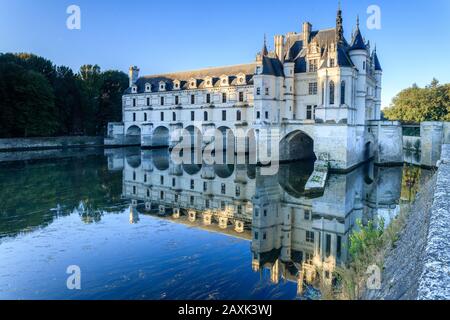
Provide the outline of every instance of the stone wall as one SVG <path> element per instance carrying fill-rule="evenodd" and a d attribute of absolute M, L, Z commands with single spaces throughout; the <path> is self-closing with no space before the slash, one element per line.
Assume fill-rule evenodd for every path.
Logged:
<path fill-rule="evenodd" d="M 34 150 L 53 149 L 60 149 L 76 147 L 82 147 L 103 146 L 104 144 L 103 137 L 98 137 L 79 136 L 75 137 L 59 137 L 37 138 L 22 138 L 4 139 L 0 139 L 0 151 Z"/>
<path fill-rule="evenodd" d="M 438 164 L 439 168 L 437 174 L 437 179 L 434 196 L 434 199 L 431 211 L 427 243 L 425 247 L 425 255 L 423 271 L 419 282 L 418 299 L 423 300 L 450 300 L 450 144 L 443 145 L 441 159 Z"/>

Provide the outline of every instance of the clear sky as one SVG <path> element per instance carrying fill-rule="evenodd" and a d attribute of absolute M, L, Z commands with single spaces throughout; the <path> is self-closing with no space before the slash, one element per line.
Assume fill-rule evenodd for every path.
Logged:
<path fill-rule="evenodd" d="M 311 21 L 314 29 L 334 27 L 338 0 L 307 1 L 303 0 L 226 0 L 222 1 L 188 0 L 130 0 L 0 0 L 0 52 L 29 52 L 44 56 L 59 65 L 68 65 L 77 71 L 82 64 L 99 64 L 103 70 L 114 69 L 126 71 L 131 64 L 140 66 L 142 74 L 148 74 L 187 70 L 211 66 L 228 65 L 251 62 L 262 45 L 264 32 L 268 35 L 272 49 L 273 35 L 293 31 L 300 32 L 302 21 Z M 415 82 L 421 86 L 429 83 L 434 76 L 442 82 L 450 82 L 450 0 L 342 0 L 345 34 L 349 41 L 358 13 L 361 18 L 361 27 L 364 37 L 377 45 L 379 57 L 384 71 L 383 106 L 389 105 L 391 98 L 399 91 Z M 67 7 L 74 4 L 81 8 L 81 30 L 70 30 L 66 28 Z M 374 4 L 381 8 L 381 30 L 368 30 L 366 26 L 368 6 Z"/>

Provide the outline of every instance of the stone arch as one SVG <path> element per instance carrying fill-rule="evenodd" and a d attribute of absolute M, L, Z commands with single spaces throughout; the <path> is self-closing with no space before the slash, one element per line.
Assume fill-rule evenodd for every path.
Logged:
<path fill-rule="evenodd" d="M 214 171 L 217 176 L 222 179 L 226 179 L 232 176 L 234 172 L 235 168 L 236 167 L 232 164 L 225 164 L 223 165 L 214 165 Z"/>
<path fill-rule="evenodd" d="M 183 139 L 190 139 L 191 143 L 191 147 L 192 146 L 196 148 L 201 148 L 202 144 L 202 135 L 203 137 L 202 131 L 197 127 L 193 125 L 191 125 L 185 128 L 185 132 L 183 136 Z"/>
<path fill-rule="evenodd" d="M 141 132 L 142 132 L 140 127 L 136 125 L 133 125 L 129 127 L 126 132 L 126 143 L 129 145 L 140 145 L 141 143 Z"/>
<path fill-rule="evenodd" d="M 152 146 L 155 147 L 168 147 L 169 145 L 169 138 L 170 133 L 168 128 L 163 126 L 159 126 L 153 131 L 152 138 Z"/>
<path fill-rule="evenodd" d="M 314 152 L 314 142 L 312 138 L 304 132 L 299 130 L 295 130 L 287 135 L 281 140 L 280 145 L 280 161 L 308 160 L 315 160 L 316 156 Z"/>
<path fill-rule="evenodd" d="M 283 164 L 280 168 L 278 176 L 278 182 L 285 192 L 291 196 L 295 198 L 301 198 L 304 194 L 305 186 L 309 178 L 314 170 L 314 163 L 310 161 L 303 161 L 284 165 Z"/>
<path fill-rule="evenodd" d="M 125 156 L 127 163 L 131 168 L 136 169 L 140 167 L 142 162 L 141 154 L 140 150 L 134 147 L 132 148 L 126 148 L 125 151 Z"/>

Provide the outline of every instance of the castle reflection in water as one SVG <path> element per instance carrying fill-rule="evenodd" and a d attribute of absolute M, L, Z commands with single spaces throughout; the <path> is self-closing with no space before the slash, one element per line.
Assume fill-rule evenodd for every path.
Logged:
<path fill-rule="evenodd" d="M 313 163 L 297 162 L 281 166 L 277 176 L 264 176 L 260 174 L 261 168 L 250 165 L 177 165 L 172 162 L 168 150 L 112 149 L 106 151 L 109 170 L 123 170 L 123 198 L 131 200 L 130 223 L 139 223 L 139 215 L 150 215 L 193 227 L 221 233 L 251 241 L 252 267 L 255 272 L 270 271 L 271 282 L 278 283 L 281 279 L 297 282 L 300 293 L 304 282 L 313 283 L 318 273 L 325 282 L 330 282 L 335 267 L 344 265 L 348 260 L 349 237 L 359 219 L 364 222 L 382 217 L 387 223 L 400 212 L 400 203 L 403 167 L 378 167 L 368 163 L 346 174 L 331 174 L 323 194 L 307 195 L 304 191 L 305 184 L 313 170 Z"/>

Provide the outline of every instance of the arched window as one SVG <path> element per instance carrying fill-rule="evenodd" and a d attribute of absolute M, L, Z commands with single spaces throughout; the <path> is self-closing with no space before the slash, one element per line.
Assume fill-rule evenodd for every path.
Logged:
<path fill-rule="evenodd" d="M 330 96 L 329 99 L 329 103 L 330 105 L 334 105 L 335 101 L 335 85 L 333 81 L 331 81 L 329 85 L 329 92 Z"/>
<path fill-rule="evenodd" d="M 346 86 L 345 81 L 342 81 L 341 84 L 341 92 L 340 97 L 341 95 L 340 101 L 341 99 L 340 104 L 343 105 L 346 103 L 346 95 L 345 97 L 346 91 Z"/>
<path fill-rule="evenodd" d="M 240 109 L 239 111 L 238 109 L 236 117 L 237 121 L 241 121 L 242 117 Z"/>
<path fill-rule="evenodd" d="M 208 121 L 208 113 L 206 110 L 204 113 L 204 121 Z"/>

